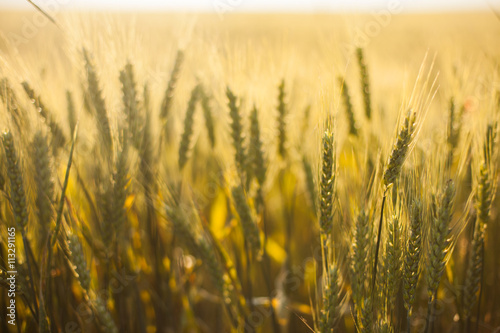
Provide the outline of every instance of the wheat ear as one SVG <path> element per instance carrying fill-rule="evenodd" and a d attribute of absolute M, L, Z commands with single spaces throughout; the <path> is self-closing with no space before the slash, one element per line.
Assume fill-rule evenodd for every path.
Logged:
<path fill-rule="evenodd" d="M 255 258 L 260 258 L 261 254 L 261 247 L 260 232 L 258 227 L 252 216 L 252 214 L 245 195 L 243 187 L 240 185 L 232 188 L 232 195 L 234 202 L 235 207 L 239 217 L 244 236 Z"/>
<path fill-rule="evenodd" d="M 365 113 L 367 119 L 371 119 L 371 112 L 372 114 L 371 105 L 371 98 L 368 72 L 364 58 L 363 49 L 357 47 L 356 54 L 358 63 L 360 70 L 360 75 L 361 83 Z"/>
<path fill-rule="evenodd" d="M 38 114 L 42 117 L 49 127 L 52 134 L 52 138 L 55 151 L 59 148 L 63 146 L 66 140 L 64 133 L 59 125 L 55 120 L 52 113 L 48 109 L 42 101 L 40 96 L 36 95 L 34 91 L 31 87 L 28 82 L 24 81 L 22 85 L 27 95 L 28 96 L 38 112 Z"/>
<path fill-rule="evenodd" d="M 119 78 L 122 86 L 122 100 L 125 114 L 127 121 L 128 129 L 132 142 L 137 149 L 140 149 L 141 143 L 141 133 L 143 121 L 139 112 L 139 104 L 133 65 L 131 63 L 127 63 L 124 68 L 120 72 Z"/>
<path fill-rule="evenodd" d="M 333 207 L 334 185 L 335 180 L 334 165 L 334 150 L 333 133 L 331 128 L 331 124 L 328 120 L 327 123 L 326 128 L 323 134 L 322 143 L 321 179 L 320 186 L 320 215 L 319 219 L 320 225 L 320 231 L 323 236 L 327 236 L 331 231 L 333 220 Z"/>
<path fill-rule="evenodd" d="M 55 185 L 52 173 L 52 165 L 51 154 L 47 140 L 47 138 L 40 130 L 35 133 L 32 143 L 34 173 L 36 192 L 36 203 L 38 219 L 40 226 L 39 230 L 41 234 L 40 251 L 45 245 L 45 241 L 51 226 L 51 222 L 53 218 L 54 212 L 53 208 L 54 200 Z"/>
<path fill-rule="evenodd" d="M 330 264 L 328 269 L 324 272 L 323 277 L 322 302 L 322 306 L 319 317 L 319 331 L 322 333 L 332 333 L 340 317 L 340 307 L 342 299 L 341 294 L 342 289 L 341 286 L 341 277 L 338 268 L 335 264 Z"/>
<path fill-rule="evenodd" d="M 215 146 L 216 141 L 215 136 L 215 124 L 214 122 L 212 109 L 210 103 L 210 98 L 205 90 L 206 89 L 201 89 L 201 104 L 205 121 L 205 125 L 207 130 L 208 137 L 210 144 L 210 145 L 213 149 Z"/>
<path fill-rule="evenodd" d="M 431 225 L 429 240 L 427 247 L 427 277 L 426 275 L 429 299 L 428 306 L 428 313 L 426 323 L 426 332 L 432 325 L 433 319 L 433 310 L 437 295 L 437 291 L 446 263 L 446 258 L 451 246 L 451 230 L 450 225 L 452 214 L 453 201 L 455 193 L 455 188 L 453 180 L 448 180 L 444 188 L 439 195 L 435 202 L 436 210 L 433 214 Z"/>
<path fill-rule="evenodd" d="M 353 299 L 356 307 L 360 307 L 364 296 L 364 282 L 366 278 L 368 259 L 369 240 L 370 228 L 370 222 L 369 215 L 363 210 L 361 210 L 356 219 L 354 226 L 353 239 L 351 251 L 351 264 L 350 268 L 351 274 L 351 284 Z"/>
<path fill-rule="evenodd" d="M 338 79 L 340 86 L 341 84 L 342 97 L 345 110 L 349 125 L 349 134 L 356 136 L 358 135 L 358 132 L 355 119 L 353 108 L 350 97 L 349 92 L 348 86 L 343 77 L 339 77 Z"/>
<path fill-rule="evenodd" d="M 96 69 L 87 50 L 83 48 L 83 54 L 85 62 L 85 66 L 87 75 L 87 88 L 89 99 L 89 103 L 91 103 L 97 123 L 97 126 L 106 152 L 110 155 L 113 150 L 113 142 L 111 133 L 111 129 L 109 121 L 105 103 L 99 83 L 99 80 Z"/>
<path fill-rule="evenodd" d="M 422 249 L 422 205 L 419 200 L 414 200 L 410 208 L 408 235 L 406 243 L 406 249 L 404 258 L 403 273 L 403 291 L 404 305 L 408 313 L 408 317 L 410 317 L 412 313 L 413 305 L 415 301 L 415 293 L 420 273 L 419 268 Z M 410 325 L 409 320 L 407 325 Z"/>
<path fill-rule="evenodd" d="M 171 72 L 170 79 L 166 88 L 162 103 L 161 105 L 160 116 L 161 119 L 166 119 L 170 111 L 172 104 L 174 93 L 177 83 L 184 58 L 184 54 L 182 50 L 178 50 L 176 56 L 173 68 Z"/>
<path fill-rule="evenodd" d="M 184 127 L 179 148 L 179 168 L 182 170 L 187 162 L 188 158 L 191 148 L 191 140 L 193 132 L 194 122 L 194 113 L 196 108 L 196 104 L 198 100 L 200 92 L 200 86 L 196 85 L 192 90 L 188 104 L 184 121 Z"/>
<path fill-rule="evenodd" d="M 278 152 L 281 157 L 285 157 L 287 152 L 286 151 L 286 145 L 287 137 L 286 128 L 286 124 L 287 106 L 285 100 L 286 96 L 285 89 L 285 82 L 283 78 L 278 88 L 278 108 L 277 106 L 278 114 Z"/>
<path fill-rule="evenodd" d="M 237 99 L 229 87 L 226 90 L 226 95 L 228 99 L 228 107 L 230 111 L 231 123 L 231 133 L 233 146 L 235 150 L 235 160 L 237 169 L 239 173 L 241 179 L 244 179 L 245 166 L 246 158 L 246 154 L 244 144 L 244 138 L 243 131 L 242 118 L 240 113 L 239 106 L 237 106 Z"/>

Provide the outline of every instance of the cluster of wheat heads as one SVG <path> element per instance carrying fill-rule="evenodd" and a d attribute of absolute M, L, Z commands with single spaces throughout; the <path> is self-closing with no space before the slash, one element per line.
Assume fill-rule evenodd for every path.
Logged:
<path fill-rule="evenodd" d="M 290 101 L 292 90 L 288 80 L 277 78 L 270 96 L 275 102 L 275 110 L 262 110 L 257 103 L 246 106 L 245 92 L 228 86 L 221 92 L 205 78 L 197 78 L 187 94 L 177 94 L 178 80 L 182 79 L 185 51 L 177 52 L 161 96 L 152 95 L 148 83 L 139 84 L 134 61 L 125 62 L 113 82 L 104 81 L 91 49 L 79 51 L 82 85 L 65 87 L 60 104 L 46 102 L 42 85 L 3 74 L 0 83 L 2 138 L 0 186 L 0 217 L 2 240 L 11 226 L 17 230 L 17 326 L 24 332 L 229 332 L 381 332 L 462 330 L 468 332 L 498 325 L 499 310 L 487 294 L 499 295 L 494 282 L 499 273 L 495 252 L 498 235 L 498 212 L 495 207 L 499 160 L 497 142 L 499 106 L 493 96 L 480 115 L 488 121 L 471 120 L 462 95 L 452 96 L 447 121 L 437 128 L 447 134 L 423 137 L 421 130 L 436 90 L 433 71 L 422 66 L 410 96 L 389 107 L 400 110 L 393 136 L 379 134 L 390 131 L 379 108 L 372 104 L 370 69 L 362 48 L 355 53 L 360 90 L 344 76 L 338 77 L 339 94 L 329 101 L 297 111 Z M 294 122 L 301 122 L 303 136 L 321 134 L 312 144 L 313 156 L 304 140 L 295 145 Z M 3 240 L 0 244 L 1 286 L 7 288 L 7 245 Z M 106 88 L 119 90 L 118 109 L 104 92 Z M 263 135 L 263 118 L 274 128 L 272 140 Z M 0 332 L 14 331 L 1 317 Z M 8 294 L 2 288 L 1 305 L 4 310 Z M 317 124 L 312 125 L 312 113 L 320 116 Z M 342 105 L 346 114 L 331 105 Z M 75 101 L 82 99 L 81 113 Z"/>

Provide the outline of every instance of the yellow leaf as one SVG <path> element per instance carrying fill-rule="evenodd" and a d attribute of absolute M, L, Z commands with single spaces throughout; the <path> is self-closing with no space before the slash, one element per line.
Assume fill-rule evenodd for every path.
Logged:
<path fill-rule="evenodd" d="M 129 194 L 131 195 L 128 195 L 125 202 L 125 206 L 126 210 L 129 210 L 132 206 L 133 203 L 135 199 L 135 195 L 133 194 Z"/>
<path fill-rule="evenodd" d="M 280 263 L 284 262 L 284 261 L 286 257 L 286 251 L 277 243 L 272 239 L 268 237 L 266 246 L 266 250 L 269 256 L 276 261 Z"/>
<path fill-rule="evenodd" d="M 225 224 L 227 217 L 227 200 L 224 192 L 219 190 L 212 205 L 210 213 L 210 228 L 216 238 L 220 240 L 224 237 L 224 230 Z"/>

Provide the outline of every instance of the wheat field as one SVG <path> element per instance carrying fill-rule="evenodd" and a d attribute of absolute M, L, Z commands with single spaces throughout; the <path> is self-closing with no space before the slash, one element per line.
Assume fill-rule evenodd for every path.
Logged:
<path fill-rule="evenodd" d="M 0 9 L 0 332 L 422 332 L 500 332 L 500 224 L 498 122 L 500 118 L 500 20 L 493 12 L 406 14 L 385 11 L 363 14 L 114 13 L 57 12 L 52 23 L 38 11 L 14 12 Z"/>

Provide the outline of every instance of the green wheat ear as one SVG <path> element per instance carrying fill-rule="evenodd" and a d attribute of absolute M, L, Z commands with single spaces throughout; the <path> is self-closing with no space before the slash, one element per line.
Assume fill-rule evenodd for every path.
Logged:
<path fill-rule="evenodd" d="M 278 108 L 277 106 L 278 114 L 278 152 L 281 157 L 286 157 L 287 152 L 286 151 L 286 140 L 287 142 L 286 124 L 287 106 L 285 100 L 286 96 L 285 89 L 285 82 L 283 78 L 278 88 Z"/>
<path fill-rule="evenodd" d="M 261 255 L 261 247 L 260 232 L 258 227 L 252 216 L 252 214 L 245 195 L 243 187 L 240 185 L 232 188 L 231 192 L 236 210 L 237 211 L 245 239 L 247 240 L 254 257 L 259 259 Z"/>
<path fill-rule="evenodd" d="M 488 125 L 485 141 L 483 147 L 483 157 L 479 172 L 479 178 L 477 186 L 476 203 L 476 218 L 473 229 L 473 235 L 471 243 L 463 296 L 464 317 L 468 320 L 472 314 L 472 309 L 476 302 L 480 301 L 477 294 L 479 291 L 484 268 L 484 256 L 485 236 L 488 223 L 490 219 L 490 212 L 496 189 L 495 181 L 497 178 L 496 170 L 492 162 L 496 156 L 495 147 L 496 128 L 492 125 Z"/>
<path fill-rule="evenodd" d="M 50 224 L 53 218 L 54 212 L 53 206 L 55 197 L 55 185 L 52 173 L 52 168 L 51 153 L 49 147 L 47 138 L 41 131 L 37 131 L 34 136 L 32 143 L 33 154 L 32 156 L 33 160 L 36 195 L 36 203 L 38 219 L 40 226 L 41 240 L 40 245 L 41 247 L 45 246 L 45 240 L 50 229 Z"/>
<path fill-rule="evenodd" d="M 0 81 L 0 98 L 5 106 L 7 111 L 11 117 L 18 132 L 21 133 L 26 130 L 29 130 L 29 123 L 26 112 L 19 104 L 16 94 L 9 82 L 7 78 L 2 78 Z"/>
<path fill-rule="evenodd" d="M 208 137 L 210 144 L 211 147 L 214 148 L 216 143 L 215 138 L 215 125 L 213 117 L 212 109 L 210 103 L 210 98 L 205 90 L 206 89 L 200 89 L 201 95 L 201 104 L 205 121 L 205 125 L 207 130 Z"/>
<path fill-rule="evenodd" d="M 166 205 L 166 213 L 169 220 L 173 225 L 175 232 L 187 247 L 191 253 L 200 258 L 203 262 L 210 277 L 211 281 L 221 296 L 223 296 L 226 292 L 226 284 L 222 267 L 215 253 L 203 236 L 196 235 L 191 224 L 187 219 L 185 213 L 181 208 L 178 203 L 172 201 L 171 205 Z"/>
<path fill-rule="evenodd" d="M 321 179 L 320 186 L 320 215 L 319 219 L 320 225 L 320 230 L 322 235 L 328 235 L 331 230 L 333 221 L 333 207 L 334 185 L 335 180 L 334 165 L 334 150 L 333 133 L 331 129 L 331 124 L 327 122 L 326 128 L 323 134 L 322 143 Z"/>
<path fill-rule="evenodd" d="M 249 163 L 251 164 L 252 173 L 256 178 L 260 186 L 264 184 L 266 177 L 267 168 L 266 167 L 264 153 L 262 145 L 258 116 L 258 109 L 254 106 L 251 113 L 250 118 L 250 138 L 248 154 Z"/>
<path fill-rule="evenodd" d="M 368 262 L 369 239 L 370 229 L 370 219 L 368 214 L 363 210 L 361 210 L 358 215 L 354 224 L 353 241 L 351 252 L 351 280 L 352 296 L 357 308 L 361 305 L 364 294 L 364 283 L 366 278 Z"/>
<path fill-rule="evenodd" d="M 117 333 L 118 330 L 108 309 L 105 302 L 101 299 L 98 294 L 95 299 L 92 301 L 92 305 L 95 312 L 97 316 L 99 322 L 104 328 L 105 332 L 112 333 Z"/>
<path fill-rule="evenodd" d="M 146 193 L 150 191 L 154 181 L 154 167 L 155 161 L 153 149 L 154 143 L 152 130 L 150 100 L 150 93 L 148 84 L 145 84 L 143 90 L 143 111 L 145 115 L 143 127 L 143 135 L 141 139 L 141 147 L 139 151 L 139 159 L 141 182 L 144 186 Z"/>
<path fill-rule="evenodd" d="M 404 162 L 406 158 L 415 133 L 416 125 L 416 113 L 410 110 L 405 117 L 403 125 L 398 134 L 396 142 L 392 150 L 388 163 L 384 172 L 383 179 L 384 185 L 387 186 L 394 183 L 399 176 Z"/>
<path fill-rule="evenodd" d="M 226 95 L 228 99 L 228 107 L 230 111 L 231 123 L 231 133 L 233 146 L 235 150 L 235 161 L 238 172 L 241 179 L 243 179 L 245 174 L 246 152 L 245 153 L 244 140 L 242 118 L 240 113 L 239 106 L 237 106 L 237 99 L 228 86 L 226 90 Z"/>
<path fill-rule="evenodd" d="M 69 234 L 67 238 L 67 246 L 69 250 L 70 254 L 70 258 L 73 270 L 81 286 L 87 293 L 90 289 L 90 284 L 91 280 L 89 271 L 87 267 L 87 263 L 84 255 L 82 246 L 78 237 L 76 234 Z"/>
<path fill-rule="evenodd" d="M 309 161 L 306 156 L 303 156 L 302 160 L 302 164 L 305 175 L 307 188 L 309 199 L 311 203 L 311 210 L 313 211 L 314 215 L 317 215 L 317 192 L 314 174 L 313 173 L 312 167 Z"/>
<path fill-rule="evenodd" d="M 342 96 L 345 110 L 349 125 L 349 134 L 356 136 L 358 135 L 358 132 L 355 119 L 353 108 L 351 101 L 347 84 L 344 78 L 343 77 L 339 77 L 338 79 L 340 86 L 341 84 Z"/>
<path fill-rule="evenodd" d="M 419 268 L 422 249 L 422 206 L 419 200 L 414 200 L 410 208 L 409 226 L 408 235 L 406 243 L 406 249 L 404 258 L 403 275 L 403 291 L 404 305 L 410 316 L 415 302 L 415 293 L 420 273 Z"/>
<path fill-rule="evenodd" d="M 391 325 L 387 320 L 388 319 L 381 319 L 378 324 L 378 327 L 377 332 L 382 333 L 393 333 L 394 331 Z"/>
<path fill-rule="evenodd" d="M 85 62 L 85 67 L 87 75 L 87 94 L 89 98 L 88 101 L 91 105 L 97 123 L 97 127 L 105 149 L 105 151 L 109 156 L 113 151 L 113 142 L 111 133 L 111 129 L 105 103 L 99 83 L 98 75 L 95 67 L 87 50 L 83 48 L 83 54 Z"/>
<path fill-rule="evenodd" d="M 341 285 L 341 278 L 338 267 L 334 264 L 330 264 L 331 266 L 324 274 L 322 296 L 322 305 L 319 317 L 319 331 L 322 333 L 329 333 L 333 331 L 341 315 L 340 312 L 340 307 L 342 299 L 341 294 L 342 290 Z"/>
<path fill-rule="evenodd" d="M 387 296 L 387 300 L 392 308 L 395 303 L 401 282 L 402 254 L 402 247 L 400 242 L 401 226 L 399 215 L 395 215 L 389 220 L 388 227 L 386 250 L 386 266 Z"/>
<path fill-rule="evenodd" d="M 446 255 L 450 249 L 451 241 L 451 231 L 450 224 L 452 216 L 452 209 L 455 192 L 455 187 L 453 181 L 449 180 L 439 195 L 436 201 L 436 210 L 434 214 L 431 227 L 428 247 L 427 268 L 427 280 L 429 299 L 434 301 L 437 291 L 446 263 Z"/>
<path fill-rule="evenodd" d="M 175 61 L 166 90 L 165 91 L 161 106 L 160 114 L 160 118 L 164 120 L 168 117 L 172 104 L 174 93 L 177 83 L 184 58 L 184 53 L 179 49 L 176 55 Z"/>
<path fill-rule="evenodd" d="M 374 326 L 374 320 L 373 307 L 372 302 L 370 297 L 366 297 L 361 300 L 361 305 L 357 312 L 357 324 L 359 331 L 365 333 L 369 333 L 373 332 Z"/>
<path fill-rule="evenodd" d="M 457 148 L 460 138 L 462 123 L 462 117 L 464 110 L 463 106 L 458 113 L 456 110 L 456 106 L 455 101 L 453 97 L 451 97 L 449 103 L 449 118 L 448 125 L 447 142 L 449 151 L 448 162 L 448 166 L 452 165 L 455 149 Z"/>
<path fill-rule="evenodd" d="M 24 232 L 24 230 L 28 222 L 28 213 L 27 198 L 25 192 L 25 188 L 24 181 L 19 158 L 14 143 L 13 137 L 11 132 L 7 130 L 3 133 L 2 138 L 7 165 L 7 173 L 10 183 L 10 201 L 12 208 L 15 222 L 20 231 Z"/>
<path fill-rule="evenodd" d="M 127 63 L 124 68 L 120 73 L 119 77 L 122 87 L 122 100 L 127 123 L 128 131 L 132 140 L 132 142 L 136 148 L 140 149 L 141 143 L 141 135 L 143 121 L 140 113 L 139 112 L 139 104 L 133 66 L 131 63 Z"/>
<path fill-rule="evenodd" d="M 179 148 L 179 168 L 182 170 L 187 162 L 188 158 L 191 148 L 191 140 L 193 132 L 194 120 L 194 113 L 196 108 L 196 104 L 199 98 L 200 94 L 200 85 L 197 85 L 192 89 L 186 112 L 184 123 L 184 128 Z"/>
<path fill-rule="evenodd" d="M 36 95 L 34 91 L 27 81 L 23 81 L 22 85 L 27 95 L 35 107 L 39 115 L 43 118 L 45 122 L 48 126 L 52 134 L 52 141 L 54 148 L 54 152 L 56 152 L 58 148 L 62 147 L 66 141 L 64 133 L 59 125 L 55 120 L 52 113 L 45 105 L 41 100 L 40 96 Z"/>
<path fill-rule="evenodd" d="M 371 98 L 369 80 L 368 72 L 366 66 L 364 58 L 363 49 L 357 47 L 356 53 L 358 64 L 360 69 L 360 73 L 361 83 L 365 113 L 367 119 L 371 119 L 371 115 L 372 111 L 371 108 Z"/>

